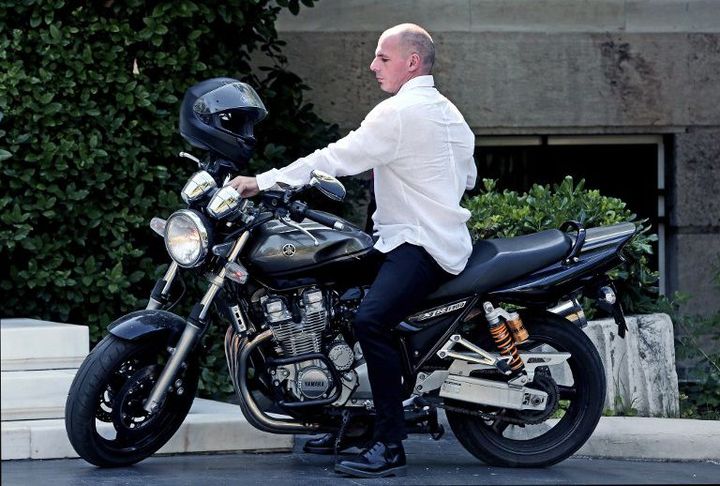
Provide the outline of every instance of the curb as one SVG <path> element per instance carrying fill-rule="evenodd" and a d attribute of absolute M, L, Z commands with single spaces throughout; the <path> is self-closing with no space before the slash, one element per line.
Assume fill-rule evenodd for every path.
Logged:
<path fill-rule="evenodd" d="M 586 457 L 672 461 L 720 461 L 720 421 L 641 417 L 602 417 L 590 440 L 575 454 Z"/>
<path fill-rule="evenodd" d="M 720 421 L 645 417 L 602 417 L 592 436 L 574 455 L 589 458 L 665 461 L 720 461 Z M 448 433 L 452 433 L 443 411 L 438 417 Z"/>
<path fill-rule="evenodd" d="M 255 429 L 248 423 L 237 405 L 201 399 L 196 399 L 186 419 L 176 433 L 156 454 L 215 453 L 271 451 L 286 452 L 293 450 L 294 436 L 269 434 Z M 63 419 L 2 421 L 2 460 L 29 459 L 54 459 L 78 457 L 68 439 Z"/>

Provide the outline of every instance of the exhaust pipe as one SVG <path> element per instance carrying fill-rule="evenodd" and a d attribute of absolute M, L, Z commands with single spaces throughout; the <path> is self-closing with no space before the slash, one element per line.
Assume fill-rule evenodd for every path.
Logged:
<path fill-rule="evenodd" d="M 266 330 L 250 341 L 241 337 L 229 327 L 225 341 L 226 355 L 229 371 L 239 400 L 242 413 L 252 426 L 262 431 L 271 433 L 282 434 L 314 433 L 319 431 L 321 425 L 312 423 L 303 423 L 291 420 L 276 419 L 267 415 L 260 409 L 247 388 L 247 361 L 251 352 L 259 345 L 272 337 L 272 330 Z"/>

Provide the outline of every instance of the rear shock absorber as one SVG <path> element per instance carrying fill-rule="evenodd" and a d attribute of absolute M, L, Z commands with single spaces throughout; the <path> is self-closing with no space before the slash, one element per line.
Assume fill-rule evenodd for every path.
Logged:
<path fill-rule="evenodd" d="M 518 353 L 515 343 L 516 341 L 524 342 L 528 337 L 517 313 L 509 314 L 500 308 L 495 309 L 490 302 L 485 302 L 483 306 L 486 318 L 489 324 L 489 329 L 492 336 L 501 355 L 511 358 L 508 364 L 512 372 L 516 373 L 524 369 L 524 364 Z M 515 332 L 511 333 L 505 321 L 506 320 L 515 324 L 514 330 L 519 327 L 518 337 Z M 502 316 L 504 320 L 500 320 Z"/>

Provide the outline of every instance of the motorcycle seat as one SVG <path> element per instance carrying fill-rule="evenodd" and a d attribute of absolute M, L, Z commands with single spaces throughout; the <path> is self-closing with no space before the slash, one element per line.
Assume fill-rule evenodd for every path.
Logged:
<path fill-rule="evenodd" d="M 528 274 L 559 261 L 569 254 L 573 241 L 568 235 L 558 230 L 553 229 L 527 235 L 510 238 L 483 240 L 475 242 L 472 253 L 464 270 L 456 277 L 443 284 L 434 292 L 427 297 L 427 301 L 442 300 L 484 292 L 502 284 Z"/>

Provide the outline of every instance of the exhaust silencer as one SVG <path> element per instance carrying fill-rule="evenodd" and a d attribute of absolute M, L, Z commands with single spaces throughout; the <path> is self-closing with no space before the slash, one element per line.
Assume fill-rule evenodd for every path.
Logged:
<path fill-rule="evenodd" d="M 511 386 L 506 383 L 456 375 L 449 375 L 441 386 L 439 396 L 444 398 L 503 408 L 519 410 L 545 410 L 548 394 L 542 391 L 519 386 Z"/>

